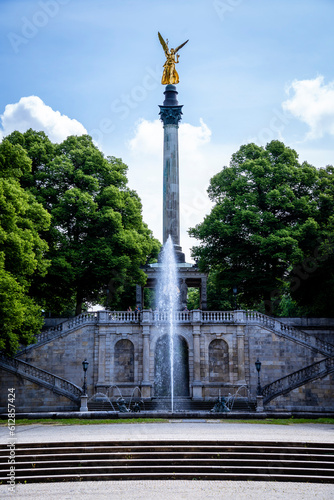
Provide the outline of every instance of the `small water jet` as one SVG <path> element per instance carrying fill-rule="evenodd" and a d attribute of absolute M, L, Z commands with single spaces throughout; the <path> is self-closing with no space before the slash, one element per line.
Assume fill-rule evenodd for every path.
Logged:
<path fill-rule="evenodd" d="M 144 401 L 143 401 L 140 387 L 136 386 L 133 390 L 131 395 L 128 408 L 131 412 L 131 404 L 133 400 L 135 392 L 138 391 L 138 394 L 139 398 L 137 402 L 136 400 L 133 406 L 133 411 L 136 413 L 140 412 L 144 406 Z"/>
<path fill-rule="evenodd" d="M 249 389 L 247 385 L 241 385 L 233 395 L 229 393 L 226 399 L 227 403 L 227 405 L 230 409 L 232 411 L 234 405 L 236 400 L 241 399 L 239 400 L 244 400 L 246 404 L 249 408 L 251 410 L 249 403 L 250 400 L 251 402 L 251 395 Z M 240 394 L 244 389 L 245 394 L 243 397 L 241 394 Z"/>
<path fill-rule="evenodd" d="M 88 405 L 92 408 L 93 407 L 98 407 L 99 410 L 108 410 L 108 406 L 110 405 L 112 409 L 112 411 L 116 411 L 114 406 L 110 398 L 107 394 L 100 392 L 98 392 L 88 399 L 87 404 Z"/>

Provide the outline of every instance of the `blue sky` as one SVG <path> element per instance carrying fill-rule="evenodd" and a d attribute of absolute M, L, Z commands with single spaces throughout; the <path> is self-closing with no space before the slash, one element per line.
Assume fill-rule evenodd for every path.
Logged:
<path fill-rule="evenodd" d="M 210 209 L 206 191 L 210 178 L 229 162 L 231 156 L 241 145 L 252 141 L 264 146 L 270 139 L 279 139 L 298 152 L 302 161 L 306 160 L 318 167 L 333 163 L 334 107 L 333 23 L 334 15 L 334 0 L 98 0 L 93 2 L 86 0 L 0 0 L 0 68 L 0 138 L 15 129 L 23 130 L 30 126 L 45 130 L 52 140 L 59 141 L 71 133 L 90 133 L 105 154 L 120 157 L 129 167 L 129 183 L 142 197 L 144 218 L 158 239 L 162 238 L 162 125 L 158 118 L 158 105 L 162 104 L 164 87 L 160 84 L 164 55 L 157 36 L 159 30 L 173 48 L 189 38 L 189 42 L 180 52 L 178 101 L 184 105 L 180 130 L 181 242 L 189 260 L 189 247 L 197 242 L 187 237 L 187 228 L 200 222 Z"/>

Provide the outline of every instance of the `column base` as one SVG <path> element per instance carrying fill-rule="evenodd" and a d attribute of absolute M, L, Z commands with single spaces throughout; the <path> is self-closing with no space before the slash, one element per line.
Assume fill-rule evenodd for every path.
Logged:
<path fill-rule="evenodd" d="M 194 382 L 192 386 L 192 398 L 198 400 L 203 400 L 203 391 L 202 393 L 203 384 L 200 382 Z"/>
<path fill-rule="evenodd" d="M 178 245 L 174 245 L 175 257 L 176 263 L 185 263 L 185 255 L 182 251 L 182 247 Z M 162 251 L 161 251 L 158 256 L 158 262 L 161 263 L 162 261 Z"/>

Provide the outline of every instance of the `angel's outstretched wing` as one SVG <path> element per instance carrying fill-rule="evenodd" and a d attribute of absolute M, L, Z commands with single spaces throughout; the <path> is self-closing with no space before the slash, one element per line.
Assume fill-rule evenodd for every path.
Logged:
<path fill-rule="evenodd" d="M 166 55 L 169 53 L 169 50 L 167 45 L 160 33 L 158 31 L 158 36 L 161 44 Z"/>
<path fill-rule="evenodd" d="M 174 51 L 175 54 L 189 41 L 189 39 L 177 47 Z"/>

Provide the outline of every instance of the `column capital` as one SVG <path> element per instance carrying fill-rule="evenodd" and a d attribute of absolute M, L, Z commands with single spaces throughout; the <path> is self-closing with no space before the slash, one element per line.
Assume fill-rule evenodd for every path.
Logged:
<path fill-rule="evenodd" d="M 181 121 L 182 111 L 182 105 L 176 106 L 166 106 L 160 105 L 160 112 L 159 114 L 164 126 L 169 125 L 174 125 L 178 126 L 179 122 Z"/>

